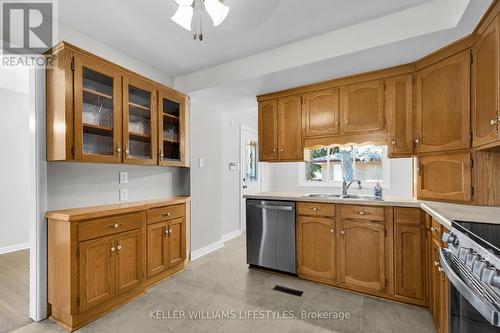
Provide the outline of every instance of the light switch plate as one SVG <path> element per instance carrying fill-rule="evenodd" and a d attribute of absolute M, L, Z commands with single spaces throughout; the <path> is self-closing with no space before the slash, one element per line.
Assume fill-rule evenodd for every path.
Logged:
<path fill-rule="evenodd" d="M 128 183 L 128 173 L 126 172 L 119 172 L 119 184 L 124 184 Z"/>
<path fill-rule="evenodd" d="M 128 199 L 128 189 L 120 189 L 119 192 L 119 200 L 122 201 L 127 201 Z"/>

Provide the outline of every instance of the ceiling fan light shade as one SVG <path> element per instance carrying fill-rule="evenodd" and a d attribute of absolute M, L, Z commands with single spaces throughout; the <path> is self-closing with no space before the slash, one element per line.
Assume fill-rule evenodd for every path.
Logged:
<path fill-rule="evenodd" d="M 191 31 L 192 22 L 193 14 L 193 7 L 189 6 L 182 6 L 180 4 L 176 12 L 171 18 L 171 19 L 179 25 L 187 30 Z M 181 0 L 174 0 L 177 2 L 181 1 L 182 2 Z"/>
<path fill-rule="evenodd" d="M 179 6 L 192 6 L 194 0 L 174 0 L 177 4 Z"/>
<path fill-rule="evenodd" d="M 214 26 L 217 26 L 221 24 L 226 18 L 227 17 L 230 10 L 230 7 L 227 6 L 223 4 L 218 0 L 204 0 L 204 2 L 205 8 L 212 19 Z"/>

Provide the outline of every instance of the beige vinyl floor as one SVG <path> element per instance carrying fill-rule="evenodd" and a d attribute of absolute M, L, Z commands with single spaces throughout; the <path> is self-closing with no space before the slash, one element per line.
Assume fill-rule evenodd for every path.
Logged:
<path fill-rule="evenodd" d="M 29 318 L 29 250 L 23 250 L 0 255 L 0 333 L 11 332 L 11 331 L 24 326 L 32 322 Z"/>
<path fill-rule="evenodd" d="M 119 333 L 160 332 L 249 332 L 253 333 L 266 332 L 400 332 L 408 333 L 435 332 L 430 315 L 426 309 L 377 299 L 302 280 L 272 274 L 248 268 L 245 261 L 245 237 L 241 236 L 226 243 L 224 247 L 192 262 L 187 270 L 152 288 L 144 295 L 79 330 L 79 332 Z M 28 333 L 65 332 L 60 326 L 49 320 L 39 323 L 34 323 L 19 329 L 17 333 Z M 272 289 L 277 284 L 303 290 L 303 296 L 299 297 L 281 293 Z M 326 319 L 312 318 L 320 310 L 335 318 Z M 192 319 L 197 315 L 203 315 L 206 319 Z M 338 319 L 343 315 L 344 320 Z"/>

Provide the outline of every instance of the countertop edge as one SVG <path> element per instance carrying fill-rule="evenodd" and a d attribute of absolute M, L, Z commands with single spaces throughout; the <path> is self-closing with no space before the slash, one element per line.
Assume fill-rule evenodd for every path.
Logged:
<path fill-rule="evenodd" d="M 51 219 L 70 222 L 115 215 L 128 213 L 166 206 L 190 202 L 191 198 L 190 196 L 178 196 L 176 197 L 166 198 L 132 202 L 86 207 L 50 211 L 46 212 L 45 217 L 47 219 Z"/>

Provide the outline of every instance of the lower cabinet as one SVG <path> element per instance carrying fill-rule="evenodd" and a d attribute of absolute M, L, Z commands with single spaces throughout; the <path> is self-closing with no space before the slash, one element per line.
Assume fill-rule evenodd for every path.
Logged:
<path fill-rule="evenodd" d="M 357 220 L 342 220 L 340 224 L 339 259 L 339 272 L 340 282 L 350 287 L 371 290 L 378 292 L 385 290 L 386 284 L 385 224 L 371 221 Z"/>
<path fill-rule="evenodd" d="M 48 296 L 49 310 L 53 319 L 69 330 L 74 330 L 125 303 L 143 292 L 151 285 L 162 280 L 185 267 L 187 248 L 187 199 L 183 198 L 170 205 L 160 206 L 157 201 L 153 201 L 151 210 L 145 203 L 139 203 L 135 212 L 132 202 L 125 208 L 128 213 L 119 213 L 123 206 L 110 207 L 108 212 L 101 207 L 52 212 L 47 213 L 48 223 Z"/>
<path fill-rule="evenodd" d="M 423 218 L 421 218 L 421 213 L 420 208 L 410 208 L 394 207 L 394 264 L 395 278 L 394 282 L 395 290 L 395 297 L 401 297 L 403 301 L 409 299 L 425 306 L 426 301 L 425 284 L 425 255 L 426 251 L 425 246 L 425 227 Z"/>
<path fill-rule="evenodd" d="M 299 216 L 297 222 L 298 230 L 297 234 L 298 272 L 299 276 L 313 280 L 327 283 L 336 279 L 336 252 L 335 247 L 336 243 L 335 236 L 335 222 L 333 218 L 327 218 Z"/>
<path fill-rule="evenodd" d="M 165 221 L 149 225 L 147 229 L 147 237 L 148 241 L 147 252 L 147 274 L 148 278 L 153 276 L 181 263 L 186 259 L 185 244 L 185 225 L 183 219 L 173 219 L 175 220 Z"/>

